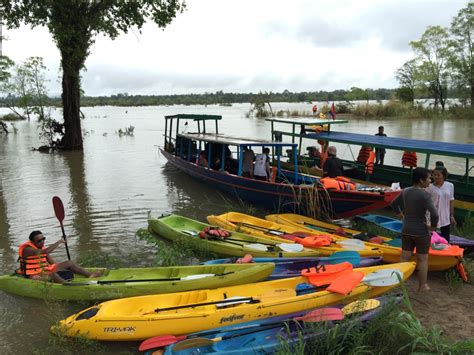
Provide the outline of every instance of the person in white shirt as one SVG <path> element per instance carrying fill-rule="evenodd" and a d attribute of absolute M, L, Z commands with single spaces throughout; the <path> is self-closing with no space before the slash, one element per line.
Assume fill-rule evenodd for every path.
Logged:
<path fill-rule="evenodd" d="M 263 153 L 261 154 L 257 154 L 255 158 L 254 171 L 254 178 L 259 180 L 268 181 L 270 177 L 270 165 L 269 160 L 270 160 L 268 155 L 270 151 L 269 148 L 263 148 Z"/>
<path fill-rule="evenodd" d="M 433 171 L 432 176 L 434 181 L 426 190 L 430 195 L 437 210 L 439 215 L 438 227 L 440 228 L 441 234 L 449 243 L 450 240 L 450 227 L 456 225 L 456 221 L 454 217 L 454 185 L 446 180 L 447 176 L 447 169 L 443 166 L 437 165 Z"/>

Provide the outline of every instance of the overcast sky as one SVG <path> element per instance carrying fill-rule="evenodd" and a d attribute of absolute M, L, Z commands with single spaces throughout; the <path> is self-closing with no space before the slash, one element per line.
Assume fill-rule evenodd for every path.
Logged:
<path fill-rule="evenodd" d="M 468 0 L 229 0 L 187 0 L 187 11 L 177 16 L 170 26 L 162 30 L 149 22 L 140 33 L 136 29 L 113 40 L 99 36 L 86 61 L 87 71 L 83 72 L 82 85 L 86 95 L 93 96 L 122 93 L 137 94 L 179 94 L 213 92 L 220 90 L 227 92 L 292 91 L 306 91 L 348 89 L 353 86 L 365 88 L 390 88 L 398 86 L 393 73 L 413 55 L 408 42 L 419 39 L 428 25 L 437 25 L 448 27 L 459 10 L 467 5 Z M 42 56 L 48 69 L 50 95 L 58 95 L 60 91 L 59 53 L 46 28 L 23 27 L 16 30 L 2 29 L 8 40 L 3 42 L 3 54 L 18 62 L 32 56 Z"/>

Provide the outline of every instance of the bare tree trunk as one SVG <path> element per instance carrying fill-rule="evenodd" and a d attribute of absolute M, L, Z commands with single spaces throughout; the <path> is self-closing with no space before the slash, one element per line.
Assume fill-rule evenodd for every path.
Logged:
<path fill-rule="evenodd" d="M 63 68 L 62 88 L 63 92 L 62 95 L 63 113 L 65 134 L 61 142 L 61 148 L 67 150 L 83 150 L 83 144 L 80 114 L 80 79 L 79 72 L 80 68 L 79 66 L 73 69 L 75 69 L 73 73 L 65 68 Z"/>

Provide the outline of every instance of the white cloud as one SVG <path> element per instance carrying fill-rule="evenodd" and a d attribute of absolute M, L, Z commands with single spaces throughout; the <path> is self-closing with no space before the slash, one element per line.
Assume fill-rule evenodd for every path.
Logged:
<path fill-rule="evenodd" d="M 87 70 L 83 74 L 83 88 L 87 95 L 107 95 L 123 92 L 131 94 L 168 94 L 213 92 L 219 90 L 234 92 L 331 90 L 354 86 L 375 88 L 396 86 L 394 71 L 412 56 L 408 42 L 419 38 L 428 25 L 449 26 L 451 20 L 467 2 L 456 0 L 429 1 L 389 0 L 342 1 L 300 0 L 289 1 L 277 0 L 188 0 L 188 11 L 179 15 L 164 31 L 151 24 L 146 24 L 140 33 L 136 30 L 120 36 L 114 41 L 102 36 L 98 37 L 86 62 Z M 42 56 L 49 69 L 51 93 L 60 94 L 59 52 L 46 29 L 22 27 L 18 30 L 3 30 L 9 39 L 3 43 L 3 52 L 18 62 L 30 56 Z"/>

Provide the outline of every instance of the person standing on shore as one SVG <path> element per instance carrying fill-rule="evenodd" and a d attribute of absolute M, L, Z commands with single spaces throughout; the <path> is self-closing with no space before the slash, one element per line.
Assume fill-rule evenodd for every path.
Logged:
<path fill-rule="evenodd" d="M 441 234 L 449 243 L 450 241 L 450 227 L 456 225 L 456 221 L 454 215 L 454 185 L 446 180 L 447 176 L 447 169 L 443 166 L 437 165 L 433 171 L 433 183 L 428 186 L 426 190 L 430 195 L 439 215 L 438 227 L 440 228 Z"/>
<path fill-rule="evenodd" d="M 435 230 L 438 223 L 438 213 L 429 194 L 424 190 L 429 186 L 431 177 L 428 169 L 418 167 L 413 170 L 412 180 L 413 186 L 406 188 L 392 201 L 391 206 L 393 210 L 399 217 L 403 219 L 402 236 L 402 245 L 401 262 L 411 261 L 416 247 L 416 256 L 418 273 L 419 291 L 428 291 L 430 289 L 427 283 L 428 265 L 428 255 L 431 243 L 431 232 Z M 427 210 L 430 214 L 430 225 L 426 225 L 426 216 Z"/>
<path fill-rule="evenodd" d="M 383 148 L 375 148 L 376 159 L 375 164 L 383 165 L 384 163 L 384 159 L 386 152 L 387 151 Z M 384 126 L 379 126 L 378 129 L 378 133 L 374 134 L 377 136 L 382 136 L 386 137 L 387 136 L 384 132 Z"/>

